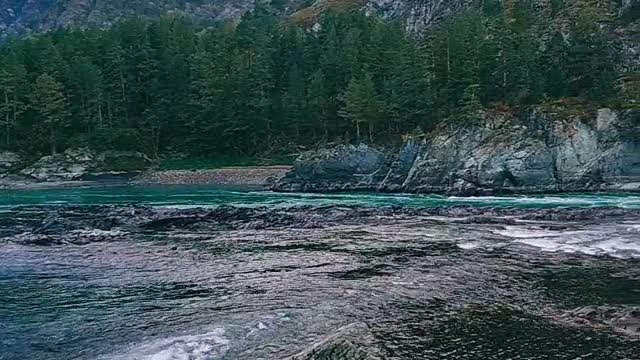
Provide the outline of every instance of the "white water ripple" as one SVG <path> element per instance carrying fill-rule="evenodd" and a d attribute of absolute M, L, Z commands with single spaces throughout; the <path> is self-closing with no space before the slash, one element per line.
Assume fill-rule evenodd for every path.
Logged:
<path fill-rule="evenodd" d="M 499 235 L 502 240 L 465 242 L 457 246 L 463 249 L 468 250 L 479 248 L 489 248 L 500 246 L 525 245 L 546 252 L 554 252 L 573 253 L 597 256 L 609 256 L 619 258 L 640 258 L 640 236 L 638 236 L 640 224 L 621 223 L 603 226 L 592 225 L 577 229 L 551 230 L 528 225 L 516 226 L 505 226 L 504 228 L 491 230 L 493 234 Z"/>
<path fill-rule="evenodd" d="M 220 359 L 229 349 L 229 340 L 224 337 L 225 331 L 223 328 L 217 328 L 209 332 L 202 334 L 181 336 L 170 338 L 151 341 L 141 344 L 132 346 L 132 348 L 124 353 L 105 357 L 103 360 L 129 360 L 133 359 L 140 360 L 201 360 Z"/>

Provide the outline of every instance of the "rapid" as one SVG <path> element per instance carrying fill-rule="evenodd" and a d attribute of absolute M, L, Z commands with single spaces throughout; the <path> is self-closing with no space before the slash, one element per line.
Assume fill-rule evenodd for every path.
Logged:
<path fill-rule="evenodd" d="M 251 190 L 198 187 L 108 187 L 6 192 L 0 195 L 0 359 L 200 360 L 217 359 L 640 359 L 640 196 L 619 194 L 564 194 L 541 196 L 465 197 L 395 194 L 281 194 Z"/>

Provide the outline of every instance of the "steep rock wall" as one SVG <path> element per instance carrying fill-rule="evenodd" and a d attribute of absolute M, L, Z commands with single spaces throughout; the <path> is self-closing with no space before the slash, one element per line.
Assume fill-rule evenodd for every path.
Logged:
<path fill-rule="evenodd" d="M 387 156 L 367 147 L 341 147 L 339 151 L 325 149 L 302 156 L 288 175 L 274 187 L 280 191 L 336 191 L 352 189 L 391 192 L 445 193 L 456 194 L 534 193 L 585 191 L 640 191 L 640 111 L 620 112 L 601 108 L 596 114 L 567 117 L 563 115 L 535 110 L 521 117 L 499 112 L 480 112 L 472 125 L 443 127 L 428 137 L 407 139 L 399 154 Z M 370 162 L 368 167 L 356 169 L 345 164 L 353 163 L 354 154 L 363 151 L 376 155 L 376 161 Z M 331 158 L 330 167 L 342 169 L 339 176 L 327 176 L 326 170 L 321 177 L 318 170 L 327 167 L 327 158 Z"/>

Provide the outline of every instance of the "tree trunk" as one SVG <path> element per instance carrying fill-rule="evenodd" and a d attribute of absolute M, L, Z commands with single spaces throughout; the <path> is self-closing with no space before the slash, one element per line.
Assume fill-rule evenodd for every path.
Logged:
<path fill-rule="evenodd" d="M 369 130 L 369 143 L 372 144 L 373 144 L 373 138 L 374 126 L 373 122 L 370 121 L 368 124 Z"/>
<path fill-rule="evenodd" d="M 51 155 L 56 155 L 57 153 L 56 139 L 57 137 L 55 133 L 55 130 L 52 129 L 50 133 L 51 151 Z"/>
<path fill-rule="evenodd" d="M 161 130 L 159 126 L 157 127 L 152 127 L 152 145 L 155 159 L 159 158 L 159 144 L 160 142 Z"/>
<path fill-rule="evenodd" d="M 450 79 L 451 71 L 451 58 L 450 39 L 448 31 L 447 34 L 447 47 L 446 51 L 447 69 L 447 77 L 448 81 Z"/>
<path fill-rule="evenodd" d="M 125 119 L 128 123 L 128 108 L 127 104 L 126 87 L 125 81 L 124 74 L 123 72 L 120 72 L 121 91 L 122 101 L 123 111 Z"/>
<path fill-rule="evenodd" d="M 356 121 L 356 128 L 357 142 L 360 142 L 360 133 L 361 135 L 360 128 L 360 122 L 358 121 Z"/>
<path fill-rule="evenodd" d="M 323 125 L 324 137 L 327 142 L 329 138 L 329 134 L 327 120 L 326 118 L 323 118 Z"/>
<path fill-rule="evenodd" d="M 6 109 L 5 120 L 5 144 L 9 149 L 10 141 L 10 130 L 11 126 L 10 122 L 9 103 L 9 97 L 7 92 L 5 91 L 4 96 L 5 94 L 5 105 Z"/>
<path fill-rule="evenodd" d="M 18 101 L 17 94 L 14 93 L 13 106 L 13 111 L 11 124 L 11 128 L 15 128 L 16 124 L 17 124 L 18 108 Z"/>
<path fill-rule="evenodd" d="M 103 126 L 103 119 L 102 108 L 102 104 L 100 101 L 98 104 L 98 125 L 101 129 Z"/>

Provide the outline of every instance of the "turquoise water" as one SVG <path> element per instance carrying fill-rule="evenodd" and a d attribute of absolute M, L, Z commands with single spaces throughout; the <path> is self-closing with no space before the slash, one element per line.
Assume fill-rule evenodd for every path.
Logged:
<path fill-rule="evenodd" d="M 21 191 L 8 191 L 0 194 L 0 208 L 8 208 L 18 205 L 77 205 L 100 204 L 142 204 L 152 206 L 193 207 L 226 205 L 241 206 L 276 206 L 341 204 L 345 205 L 433 207 L 459 205 L 531 208 L 584 207 L 617 207 L 635 209 L 640 208 L 640 195 L 620 194 L 575 194 L 528 196 L 453 197 L 434 195 L 390 194 L 286 194 L 238 189 L 225 189 L 197 186 L 172 186 L 150 187 L 115 186 L 105 187 Z"/>

